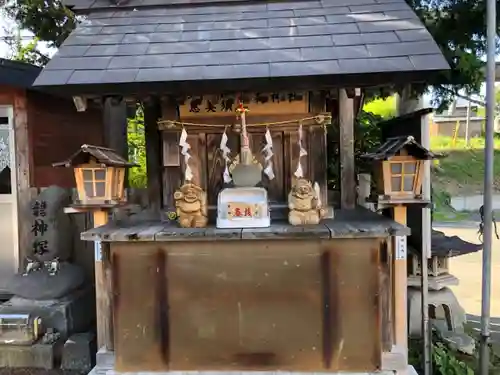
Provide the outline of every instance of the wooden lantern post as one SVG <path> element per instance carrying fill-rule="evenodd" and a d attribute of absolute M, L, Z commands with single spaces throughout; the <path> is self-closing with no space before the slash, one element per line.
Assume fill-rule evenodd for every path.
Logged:
<path fill-rule="evenodd" d="M 119 155 L 112 149 L 85 144 L 67 160 L 52 165 L 56 167 L 73 167 L 77 190 L 77 197 L 72 205 L 65 209 L 65 213 L 93 213 L 93 228 L 108 224 L 109 213 L 112 209 L 126 203 L 124 188 L 125 169 L 136 165 L 130 163 Z M 109 247 L 95 241 L 95 278 L 96 300 L 97 335 L 98 348 L 104 347 L 108 350 L 114 350 L 113 331 L 112 302 L 112 271 Z"/>
<path fill-rule="evenodd" d="M 422 197 L 422 182 L 424 167 L 423 161 L 435 158 L 434 154 L 415 141 L 412 136 L 390 138 L 376 150 L 361 157 L 370 160 L 374 163 L 374 179 L 376 187 L 376 195 L 370 199 L 376 202 L 380 209 L 388 208 L 392 210 L 393 219 L 400 224 L 407 225 L 407 205 L 414 205 L 428 206 L 431 202 Z M 408 345 L 407 298 L 407 249 L 406 236 L 395 236 L 393 244 L 393 290 L 394 342 L 397 347 L 407 352 Z"/>

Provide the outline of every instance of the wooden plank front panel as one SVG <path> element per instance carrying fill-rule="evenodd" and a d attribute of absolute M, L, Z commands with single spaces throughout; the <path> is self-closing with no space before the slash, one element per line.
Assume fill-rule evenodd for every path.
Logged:
<path fill-rule="evenodd" d="M 115 369 L 119 371 L 157 371 L 166 369 L 168 365 L 168 310 L 166 306 L 165 291 L 167 287 L 166 264 L 166 254 L 153 244 L 142 245 L 138 246 L 133 244 L 115 244 L 111 246 L 113 266 L 114 302 L 114 327 L 116 360 Z"/>
<path fill-rule="evenodd" d="M 379 239 L 353 239 L 324 241 L 244 241 L 236 243 L 214 242 L 179 242 L 166 245 L 146 243 L 112 244 L 115 277 L 114 306 L 116 365 L 118 371 L 215 370 L 281 370 L 318 372 L 345 371 L 374 371 L 381 366 L 381 325 L 379 287 Z"/>
<path fill-rule="evenodd" d="M 243 242 L 236 245 L 227 243 L 179 243 L 170 248 L 168 266 L 169 288 L 168 292 L 171 334 L 171 369 L 188 370 L 228 370 L 232 369 L 251 370 L 310 370 L 322 368 L 322 297 L 320 283 L 319 242 L 311 242 L 273 241 L 267 246 L 255 246 L 255 242 Z"/>
<path fill-rule="evenodd" d="M 394 323 L 392 317 L 392 297 L 391 268 L 392 260 L 391 247 L 388 245 L 392 242 L 389 240 L 382 241 L 380 251 L 380 301 L 382 336 L 382 348 L 384 352 L 390 352 L 393 344 L 393 332 L 392 328 Z"/>
<path fill-rule="evenodd" d="M 330 259 L 331 265 L 330 272 L 331 282 L 330 286 L 331 294 L 330 298 L 332 327 L 332 370 L 359 371 L 374 371 L 380 368 L 381 362 L 381 343 L 379 297 L 379 239 L 364 239 L 342 240 L 329 241 Z"/>

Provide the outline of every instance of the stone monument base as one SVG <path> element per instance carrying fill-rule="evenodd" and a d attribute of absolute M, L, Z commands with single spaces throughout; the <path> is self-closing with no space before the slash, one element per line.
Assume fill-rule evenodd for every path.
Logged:
<path fill-rule="evenodd" d="M 158 372 L 142 371 L 122 373 L 114 370 L 115 362 L 115 355 L 113 351 L 109 351 L 105 348 L 101 348 L 97 353 L 96 358 L 96 365 L 88 375 L 172 375 L 254 375 L 258 374 L 267 375 L 317 375 L 323 373 L 305 372 L 275 371 L 264 371 L 260 372 L 256 371 L 170 371 Z M 335 375 L 418 375 L 415 369 L 409 364 L 406 369 L 396 371 L 392 371 L 362 372 L 332 372 L 324 373 L 322 374 Z"/>
<path fill-rule="evenodd" d="M 58 367 L 64 340 L 59 340 L 54 343 L 48 344 L 36 343 L 32 345 L 0 345 L 0 368 L 7 367 L 11 368 L 20 367 L 40 368 L 50 370 Z"/>
<path fill-rule="evenodd" d="M 95 297 L 93 288 L 87 287 L 73 292 L 69 295 L 57 300 L 33 300 L 15 297 L 0 305 L 0 314 L 30 314 L 42 318 L 42 326 L 44 329 L 51 328 L 56 332 L 60 334 L 63 341 L 70 335 L 77 332 L 83 332 L 88 331 L 95 320 Z M 4 345 L 0 345 L 0 353 L 3 349 Z"/>
<path fill-rule="evenodd" d="M 81 373 L 88 374 L 95 365 L 95 358 L 97 350 L 97 345 L 95 333 L 85 332 L 87 333 L 77 333 L 70 336 L 64 345 L 61 367 L 62 370 L 68 370 L 77 371 Z"/>

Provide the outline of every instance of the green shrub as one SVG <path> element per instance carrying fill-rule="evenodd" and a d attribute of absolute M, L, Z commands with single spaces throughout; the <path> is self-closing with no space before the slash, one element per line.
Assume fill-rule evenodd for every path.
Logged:
<path fill-rule="evenodd" d="M 475 358 L 473 357 L 467 357 L 468 360 L 464 359 L 465 356 L 450 348 L 435 331 L 433 332 L 432 339 L 432 370 L 433 375 L 474 375 Z M 423 355 L 422 351 L 423 343 L 423 339 L 409 339 L 409 364 L 415 368 L 418 374 L 424 375 L 423 366 Z"/>
<path fill-rule="evenodd" d="M 144 121 L 143 111 L 141 106 L 138 106 L 136 112 L 135 117 L 128 119 L 128 135 L 127 133 L 129 156 L 129 160 L 135 162 L 139 167 L 130 168 L 128 178 L 130 188 L 145 188 L 147 185 L 146 153 L 145 148 Z"/>

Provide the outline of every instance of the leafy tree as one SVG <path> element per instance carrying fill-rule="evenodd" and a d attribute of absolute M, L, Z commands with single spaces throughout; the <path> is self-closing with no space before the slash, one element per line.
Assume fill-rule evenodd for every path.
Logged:
<path fill-rule="evenodd" d="M 145 147 L 144 118 L 142 106 L 138 105 L 136 112 L 135 117 L 128 119 L 128 131 L 127 135 L 129 154 L 129 159 L 135 162 L 139 167 L 129 168 L 129 186 L 135 188 L 143 188 L 147 186 L 146 152 Z"/>
<path fill-rule="evenodd" d="M 16 47 L 15 53 L 12 59 L 17 61 L 21 61 L 35 65 L 42 66 L 48 62 L 48 57 L 38 51 L 38 46 L 39 40 L 36 36 L 34 39 L 29 42 L 25 45 L 23 45 L 20 39 Z"/>
<path fill-rule="evenodd" d="M 391 96 L 384 99 L 380 98 L 375 99 L 365 104 L 363 108 L 363 111 L 370 113 L 374 115 L 382 117 L 385 120 L 396 116 L 396 96 Z"/>
<path fill-rule="evenodd" d="M 63 4 L 61 0 L 11 0 L 5 6 L 4 11 L 8 17 L 14 20 L 21 29 L 25 29 L 31 31 L 39 41 L 43 41 L 47 43 L 49 47 L 58 48 L 76 26 L 77 21 L 75 15 L 68 9 Z M 49 60 L 46 56 L 45 64 Z"/>

